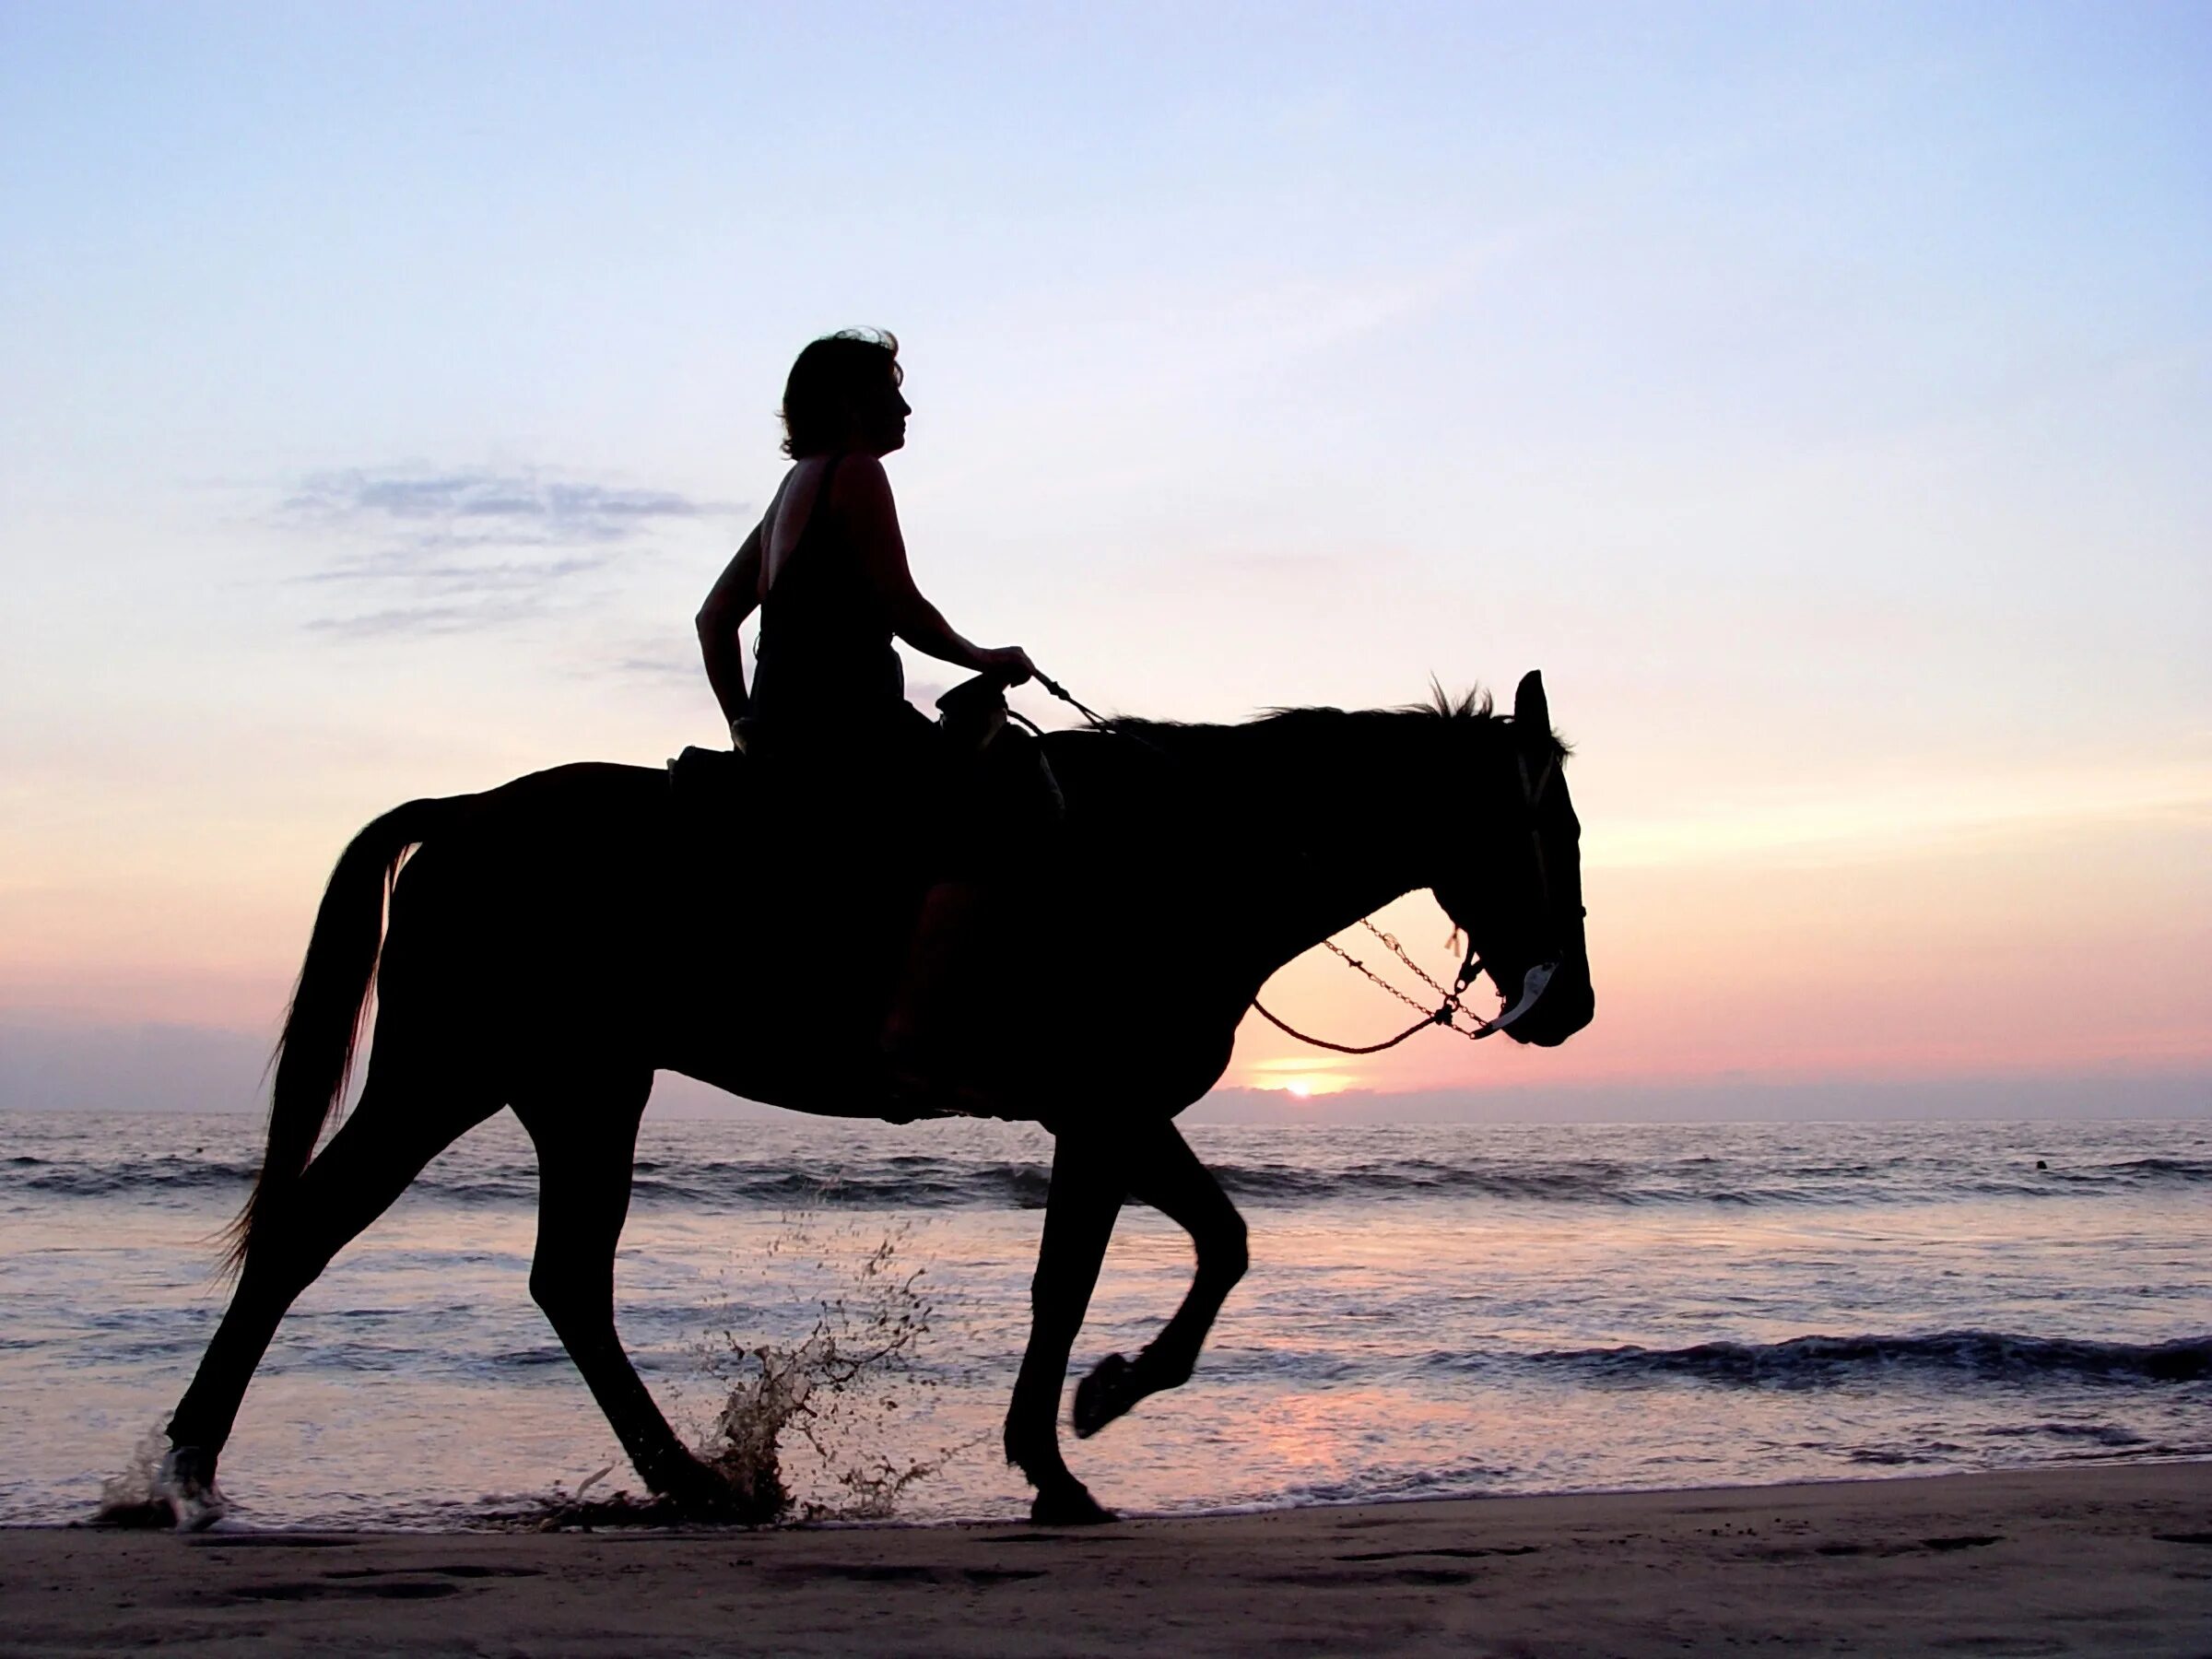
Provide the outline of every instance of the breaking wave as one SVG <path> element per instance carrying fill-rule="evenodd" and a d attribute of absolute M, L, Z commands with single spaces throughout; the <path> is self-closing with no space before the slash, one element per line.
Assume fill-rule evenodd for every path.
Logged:
<path fill-rule="evenodd" d="M 1672 1350 L 1634 1347 L 1550 1351 L 1529 1356 L 1529 1364 L 1574 1373 L 1581 1381 L 1627 1382 L 1679 1378 L 1738 1386 L 1816 1388 L 1857 1382 L 1900 1371 L 1916 1371 L 1980 1383 L 2029 1383 L 2056 1378 L 2077 1382 L 2129 1385 L 2201 1382 L 2212 1377 L 2212 1335 L 2145 1344 L 2036 1336 L 1971 1330 L 1920 1335 L 1802 1336 L 1773 1344 L 1715 1342 Z"/>
<path fill-rule="evenodd" d="M 1644 1162 L 1488 1156 L 1344 1158 L 1214 1163 L 1214 1171 L 1231 1197 L 1264 1204 L 1439 1198 L 1601 1206 L 1799 1206 L 2008 1197 L 2112 1196 L 2212 1183 L 2212 1159 L 2157 1157 L 2039 1169 L 2031 1158 L 1958 1163 L 1905 1157 L 1860 1162 L 1679 1158 Z M 715 1210 L 822 1205 L 1035 1209 L 1044 1206 L 1049 1168 L 1032 1159 L 907 1154 L 867 1156 L 839 1163 L 815 1157 L 684 1160 L 645 1158 L 637 1162 L 632 1203 Z M 0 1166 L 0 1196 L 182 1198 L 206 1194 L 243 1196 L 258 1171 L 255 1159 L 177 1154 L 72 1162 L 18 1157 Z M 460 1206 L 533 1204 L 538 1173 L 529 1159 L 478 1157 L 433 1165 L 414 1185 L 417 1194 Z"/>

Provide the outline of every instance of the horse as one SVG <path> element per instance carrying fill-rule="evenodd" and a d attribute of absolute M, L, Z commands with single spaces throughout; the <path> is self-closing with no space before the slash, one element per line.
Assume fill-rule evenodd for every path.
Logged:
<path fill-rule="evenodd" d="M 683 1514 L 753 1522 L 768 1518 L 678 1439 L 635 1371 L 616 1331 L 612 1269 L 629 1203 L 635 1140 L 656 1069 L 672 1069 L 755 1100 L 825 1116 L 892 1117 L 869 1063 L 918 888 L 900 859 L 895 816 L 794 867 L 790 847 L 762 845 L 774 818 L 740 786 L 728 811 L 685 810 L 665 770 L 582 762 L 529 775 L 482 794 L 408 801 L 361 829 L 337 862 L 321 902 L 276 1055 L 264 1163 L 232 1234 L 233 1295 L 171 1421 L 159 1488 L 181 1526 L 205 1525 L 222 1512 L 216 1467 L 251 1379 L 292 1300 L 453 1140 L 506 1107 L 534 1141 L 541 1185 L 530 1289 L 650 1491 Z M 1069 1525 L 1113 1519 L 1064 1462 L 1057 1417 L 1072 1354 L 1121 1206 L 1150 1205 L 1189 1232 L 1195 1275 L 1176 1312 L 1134 1360 L 1109 1356 L 1077 1387 L 1071 1427 L 1088 1438 L 1151 1394 L 1182 1385 L 1248 1257 L 1245 1223 L 1173 1122 L 1224 1075 L 1240 1020 L 1277 969 L 1405 893 L 1427 888 L 1469 944 L 1462 984 L 1479 968 L 1521 1011 L 1506 1033 L 1521 1044 L 1558 1045 L 1593 1018 L 1575 819 L 1539 674 L 1522 679 L 1509 717 L 1477 696 L 1393 710 L 1287 709 L 1231 726 L 1116 720 L 1041 738 L 1066 806 L 1052 847 L 1019 871 L 976 996 L 989 1009 L 985 1082 L 1054 1140 L 1028 1339 L 1004 1424 L 1004 1453 L 1034 1488 L 1033 1522 Z M 371 1006 L 374 1030 L 359 1100 L 318 1152 L 324 1130 L 341 1112 Z"/>

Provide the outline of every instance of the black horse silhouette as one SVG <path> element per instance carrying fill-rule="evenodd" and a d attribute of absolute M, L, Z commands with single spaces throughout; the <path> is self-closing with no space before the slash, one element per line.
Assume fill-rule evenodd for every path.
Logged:
<path fill-rule="evenodd" d="M 661 771 L 581 763 L 531 775 L 485 794 L 406 803 L 367 826 L 340 857 L 322 902 L 278 1052 L 264 1167 L 237 1231 L 235 1294 L 171 1424 L 161 1488 L 186 1525 L 219 1513 L 215 1470 L 252 1375 L 292 1300 L 454 1139 L 509 1105 L 535 1143 L 542 1183 L 531 1288 L 651 1490 L 692 1513 L 759 1519 L 673 1432 L 629 1360 L 615 1329 L 612 1269 L 629 1196 L 634 1141 L 656 1068 L 674 1069 L 753 1099 L 826 1116 L 879 1116 L 869 1062 L 912 887 L 879 874 L 882 849 L 835 848 L 810 884 L 779 856 L 774 879 L 741 818 L 684 812 Z M 1245 1224 L 1172 1123 L 1222 1076 L 1239 1021 L 1271 972 L 1403 893 L 1428 887 L 1510 1000 L 1532 968 L 1557 963 L 1548 986 L 1509 1031 L 1519 1041 L 1555 1045 L 1589 1022 L 1594 1007 L 1582 918 L 1578 833 L 1539 676 L 1523 679 L 1510 720 L 1474 700 L 1398 711 L 1289 710 L 1231 727 L 1126 722 L 1044 740 L 1069 808 L 1063 838 L 1024 884 L 991 1002 L 990 1085 L 1055 1136 L 1029 1338 L 1006 1421 L 1005 1452 L 1035 1488 L 1034 1519 L 1059 1524 L 1111 1519 L 1063 1462 L 1055 1418 L 1068 1363 L 1120 1206 L 1129 1198 L 1155 1206 L 1192 1234 L 1196 1277 L 1169 1324 L 1134 1360 L 1104 1360 L 1077 1391 L 1074 1428 L 1087 1437 L 1149 1394 L 1183 1383 L 1246 1257 Z M 355 1109 L 318 1154 L 315 1141 L 341 1104 L 373 981 L 379 1002 L 368 1076 Z"/>

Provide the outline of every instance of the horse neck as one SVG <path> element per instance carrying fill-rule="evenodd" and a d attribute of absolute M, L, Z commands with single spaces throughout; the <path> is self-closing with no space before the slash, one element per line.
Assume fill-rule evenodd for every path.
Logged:
<path fill-rule="evenodd" d="M 1421 793 L 1409 742 L 1376 744 L 1374 720 L 1407 723 L 1402 733 L 1416 738 L 1428 729 L 1428 715 L 1310 717 L 1302 713 L 1243 726 L 1174 728 L 1153 735 L 1182 762 L 1202 771 L 1210 788 L 1234 804 L 1236 845 L 1249 850 L 1221 890 L 1237 914 L 1229 919 L 1258 979 L 1427 881 L 1418 855 L 1418 837 L 1434 827 L 1409 820 L 1407 801 Z M 1270 803 L 1313 800 L 1323 805 L 1306 813 L 1277 813 Z"/>
<path fill-rule="evenodd" d="M 1263 978 L 1421 885 L 1406 866 L 1405 850 L 1376 845 L 1347 851 L 1339 846 L 1334 857 L 1314 853 L 1292 863 L 1284 884 L 1272 897 L 1276 902 L 1263 908 L 1259 938 Z"/>

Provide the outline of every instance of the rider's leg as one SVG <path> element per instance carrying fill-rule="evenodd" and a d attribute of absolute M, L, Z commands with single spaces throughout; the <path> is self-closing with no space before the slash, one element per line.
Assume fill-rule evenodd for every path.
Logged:
<path fill-rule="evenodd" d="M 978 971 L 991 927 L 990 902 L 982 884 L 968 877 L 936 882 L 926 893 L 909 943 L 906 961 L 882 1030 L 880 1044 L 894 1068 L 919 1085 L 961 1094 L 977 1093 L 963 1078 L 982 1039 L 981 1012 L 971 988 L 982 981 Z"/>
<path fill-rule="evenodd" d="M 976 900 L 972 885 L 965 882 L 943 881 L 934 884 L 925 894 L 909 942 L 904 967 L 882 1030 L 885 1047 L 895 1052 L 918 1051 L 926 1045 L 938 1046 L 933 1040 L 943 1032 L 947 984 L 950 971 L 959 960 Z"/>

